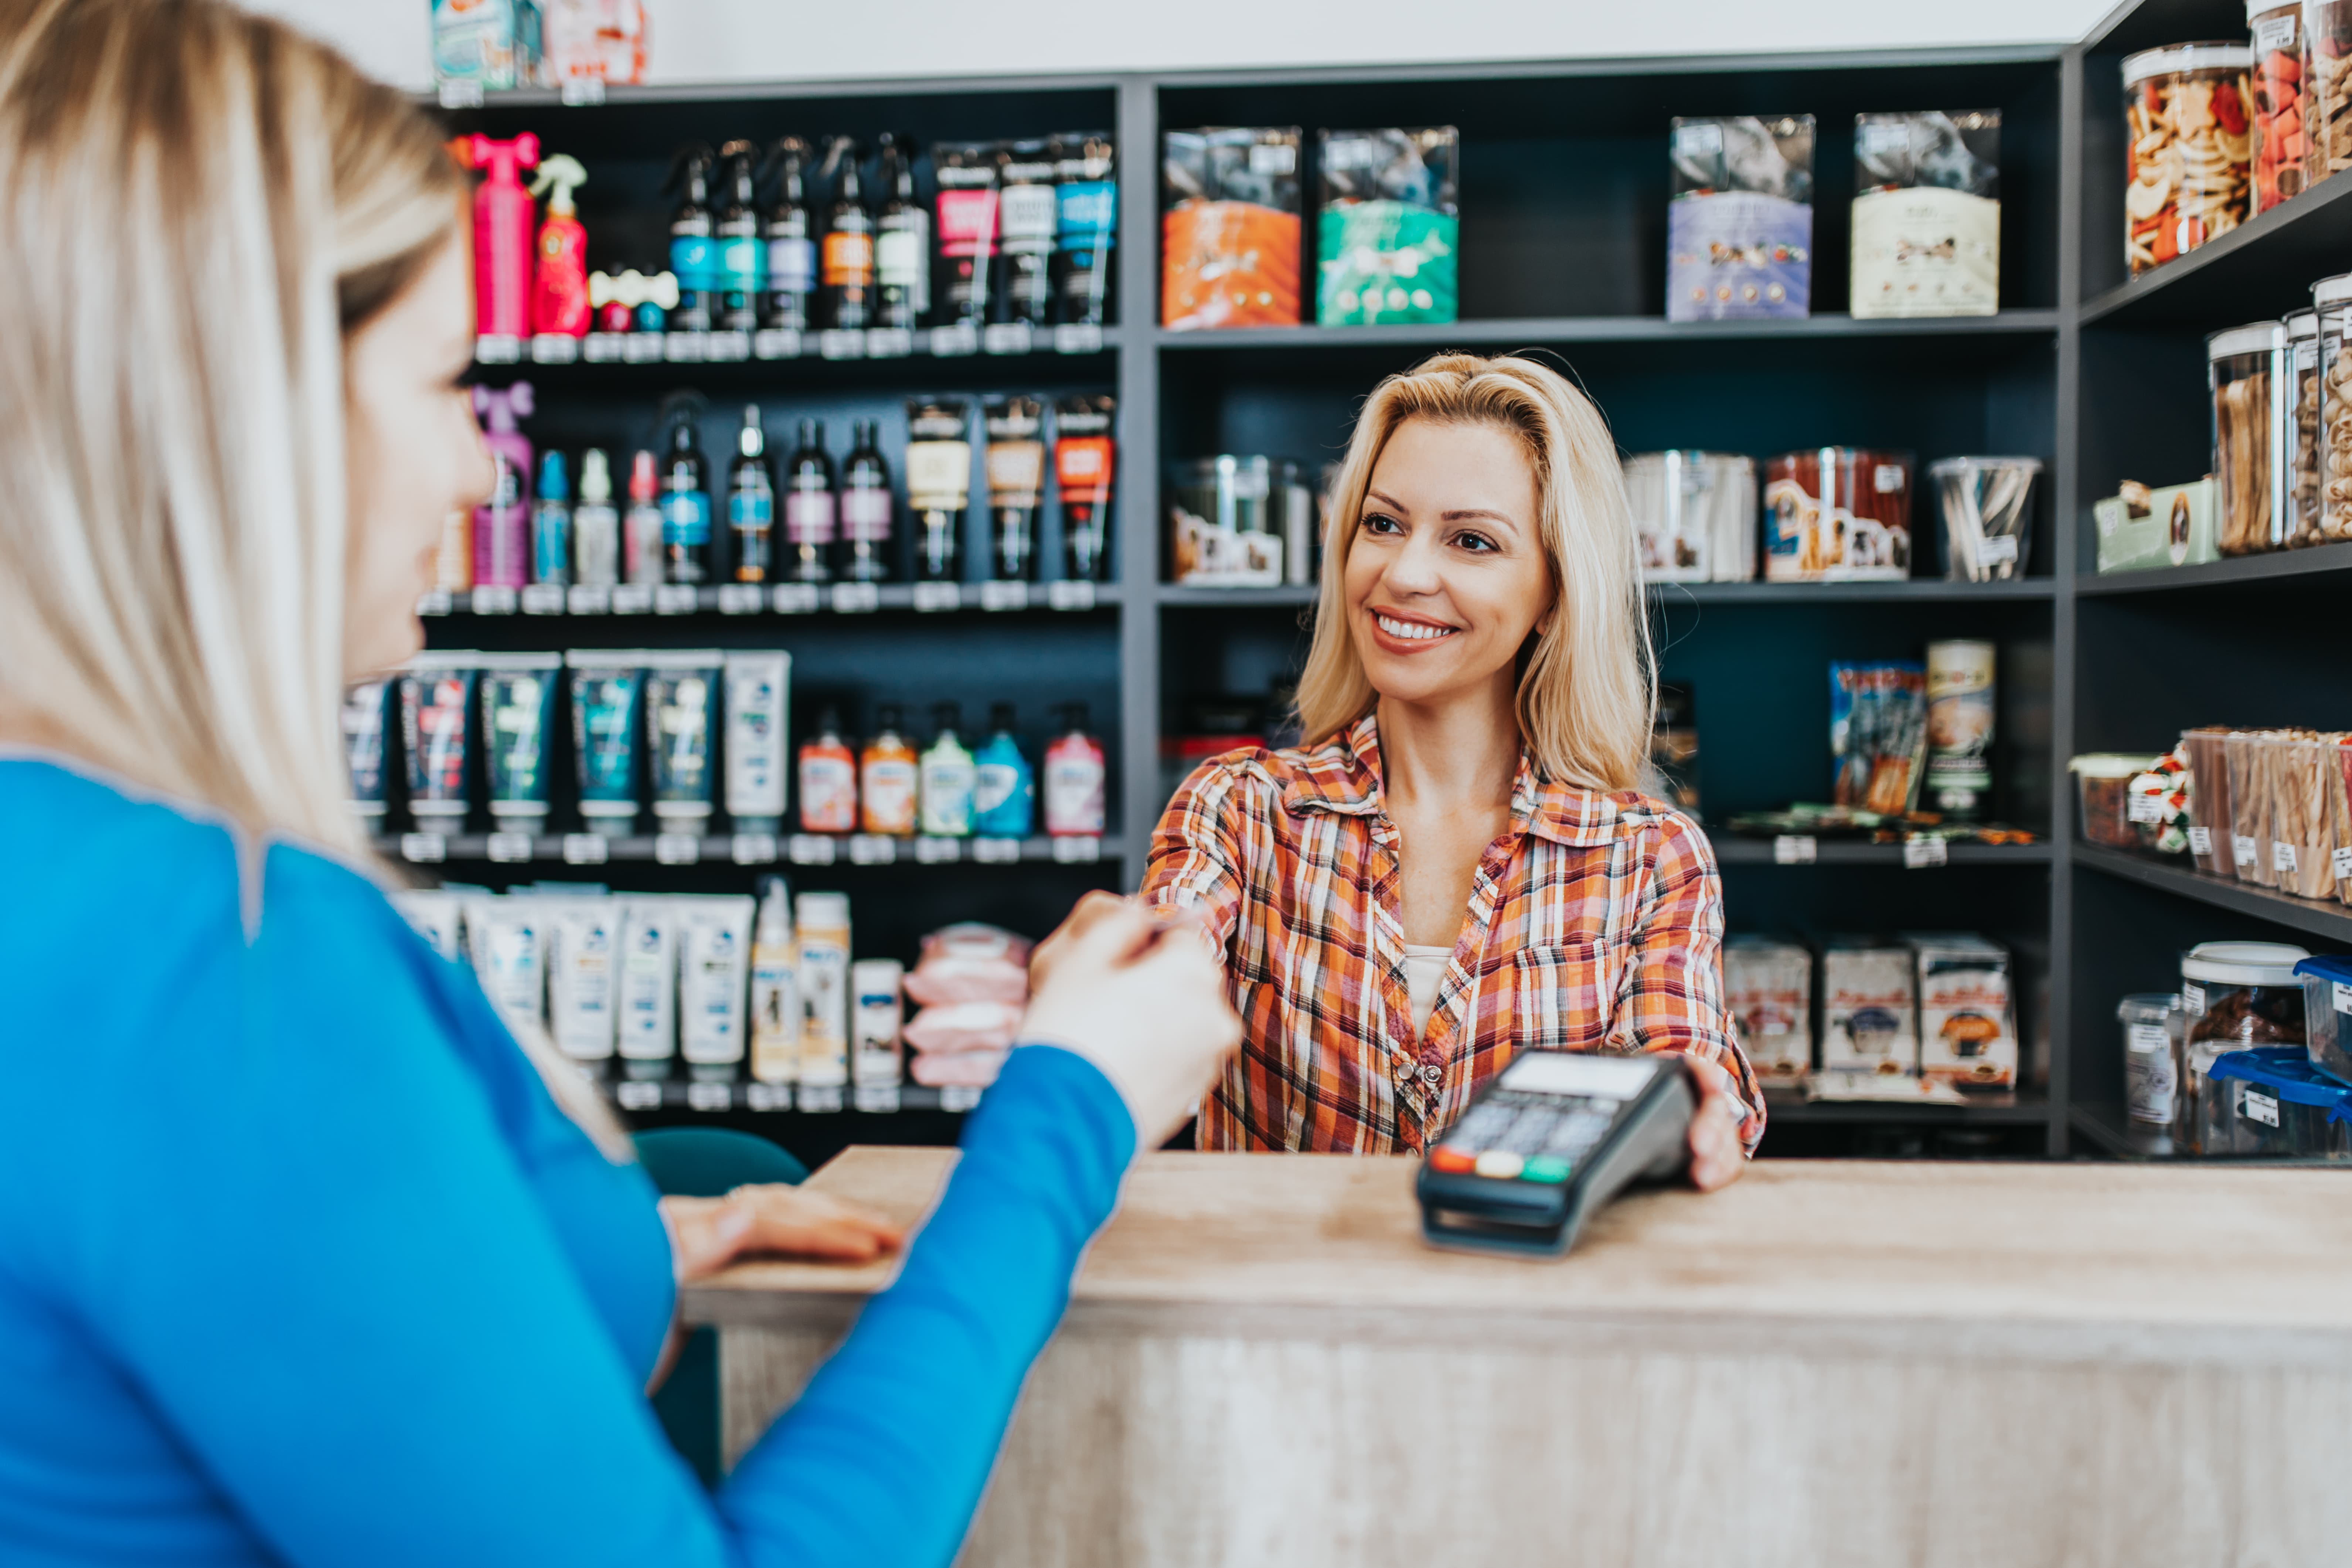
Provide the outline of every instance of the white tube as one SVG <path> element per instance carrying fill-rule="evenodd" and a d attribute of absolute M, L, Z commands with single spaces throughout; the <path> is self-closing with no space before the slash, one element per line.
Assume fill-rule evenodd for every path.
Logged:
<path fill-rule="evenodd" d="M 557 1046 L 570 1058 L 585 1061 L 604 1061 L 614 1055 L 617 1020 L 615 953 L 621 935 L 622 905 L 609 897 L 545 899 L 545 920 L 551 940 L 548 990 L 551 1029 Z"/>
<path fill-rule="evenodd" d="M 742 1061 L 746 1049 L 746 984 L 755 900 L 744 894 L 677 899 L 677 920 L 681 957 L 678 1007 L 681 1053 L 690 1065 L 729 1065 Z"/>
<path fill-rule="evenodd" d="M 625 900 L 622 925 L 621 962 L 617 983 L 619 1055 L 625 1059 L 653 1061 L 672 1058 L 677 1047 L 675 1016 L 677 971 L 674 899 L 657 896 L 637 896 Z"/>
<path fill-rule="evenodd" d="M 394 907 L 425 942 L 446 960 L 456 961 L 459 955 L 461 905 L 457 895 L 440 889 L 400 889 L 388 895 Z"/>
<path fill-rule="evenodd" d="M 790 656 L 782 650 L 729 652 L 725 657 L 725 804 L 737 833 L 780 833 L 787 806 Z"/>
<path fill-rule="evenodd" d="M 853 1081 L 857 1087 L 897 1086 L 902 1079 L 903 967 L 897 960 L 858 960 L 851 966 Z"/>
<path fill-rule="evenodd" d="M 847 984 L 851 948 L 849 905 L 846 896 L 839 893 L 801 893 L 795 900 L 796 974 L 803 1008 L 799 1081 L 804 1087 L 842 1088 L 849 1079 L 849 1015 Z"/>
<path fill-rule="evenodd" d="M 543 948 L 545 900 L 475 895 L 465 901 L 465 919 L 470 957 L 486 994 L 511 1033 L 520 1038 L 544 1027 L 545 968 Z"/>

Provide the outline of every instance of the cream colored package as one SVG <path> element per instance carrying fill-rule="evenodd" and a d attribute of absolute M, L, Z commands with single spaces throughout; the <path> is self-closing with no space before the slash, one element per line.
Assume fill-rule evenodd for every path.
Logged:
<path fill-rule="evenodd" d="M 546 900 L 478 895 L 464 900 L 468 953 L 486 994 L 510 1031 L 520 1037 L 544 1029 Z"/>
<path fill-rule="evenodd" d="M 1906 936 L 1915 955 L 1920 1023 L 1920 1068 L 1923 1078 L 1972 1089 L 2004 1089 L 2015 1087 L 2019 1064 L 2010 956 L 2005 948 L 1972 933 L 1922 933 Z"/>
<path fill-rule="evenodd" d="M 1916 1076 L 1919 1063 L 1912 949 L 1836 938 L 1823 952 L 1822 969 L 1823 1008 L 1822 1067 L 1825 1073 Z"/>
<path fill-rule="evenodd" d="M 668 1060 L 677 1054 L 676 1010 L 677 960 L 676 900 L 668 897 L 643 895 L 625 900 L 616 993 L 618 1012 L 618 1054 L 625 1059 L 643 1061 Z"/>
<path fill-rule="evenodd" d="M 754 931 L 751 978 L 750 1065 L 751 1078 L 761 1084 L 782 1085 L 794 1083 L 798 1077 L 802 1013 L 796 980 L 796 956 L 789 898 L 782 878 L 765 878 Z"/>
<path fill-rule="evenodd" d="M 804 1088 L 838 1089 L 849 1083 L 850 1023 L 848 986 L 851 945 L 848 899 L 840 893 L 801 893 L 795 900 L 796 977 L 803 1004 L 799 1082 Z"/>
<path fill-rule="evenodd" d="M 1998 313 L 2000 201 L 1934 186 L 1861 194 L 1853 202 L 1853 256 L 1851 314 L 1857 319 L 1990 315 Z"/>
<path fill-rule="evenodd" d="M 577 1061 L 604 1061 L 614 1057 L 616 1042 L 616 949 L 621 937 L 622 902 L 608 896 L 548 898 L 541 900 L 550 938 L 547 960 L 550 1028 L 559 1050 Z"/>
<path fill-rule="evenodd" d="M 677 899 L 680 961 L 678 1001 L 680 1053 L 690 1065 L 726 1066 L 741 1062 L 746 1055 L 746 996 L 755 900 L 748 895 L 719 895 Z"/>
<path fill-rule="evenodd" d="M 1793 1087 L 1801 1084 L 1811 1073 L 1813 1053 L 1811 1014 L 1812 953 L 1801 945 L 1748 936 L 1732 938 L 1724 945 L 1723 959 L 1727 1006 L 1753 1069 L 1764 1084 Z"/>

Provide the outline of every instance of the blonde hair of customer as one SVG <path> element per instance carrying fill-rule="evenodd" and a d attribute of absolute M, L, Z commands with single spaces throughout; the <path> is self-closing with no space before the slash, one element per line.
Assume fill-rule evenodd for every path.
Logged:
<path fill-rule="evenodd" d="M 1632 527 L 1613 443 L 1599 411 L 1559 374 L 1528 359 L 1445 353 L 1380 384 L 1362 408 L 1332 496 L 1315 632 L 1297 697 L 1305 742 L 1318 745 L 1349 728 L 1376 700 L 1344 614 L 1344 574 L 1376 462 L 1391 435 L 1408 420 L 1496 426 L 1522 443 L 1536 478 L 1540 542 L 1556 604 L 1550 624 L 1523 657 L 1515 705 L 1522 737 L 1540 772 L 1551 779 L 1605 792 L 1634 788 L 1648 755 L 1655 694 L 1654 663 Z"/>
<path fill-rule="evenodd" d="M 344 342 L 458 229 L 465 181 L 429 121 L 403 97 L 288 27 L 208 0 L 0 0 L 0 267 L 18 303 L 0 349 L 0 706 L 131 782 L 208 805 L 257 837 L 303 839 L 365 864 L 369 847 L 351 810 L 339 737 L 346 561 Z"/>

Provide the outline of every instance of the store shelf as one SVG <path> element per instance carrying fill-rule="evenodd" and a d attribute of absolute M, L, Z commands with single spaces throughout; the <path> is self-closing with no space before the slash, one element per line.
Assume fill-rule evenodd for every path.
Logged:
<path fill-rule="evenodd" d="M 452 595 L 446 605 L 431 595 L 418 612 L 429 617 L 541 620 L 575 624 L 625 621 L 634 624 L 718 614 L 732 624 L 755 624 L 909 611 L 919 614 L 1087 613 L 1117 605 L 1122 595 L 1118 584 L 1025 583 L 1022 584 L 825 584 L 798 597 L 795 609 L 778 609 L 780 590 L 791 599 L 793 584 L 758 584 L 740 599 L 730 591 L 737 585 L 695 587 L 688 608 L 684 586 L 659 591 L 678 600 L 617 611 L 526 610 L 518 600 L 515 609 L 478 610 L 470 599 Z"/>
<path fill-rule="evenodd" d="M 1314 584 L 1255 588 L 1225 588 L 1189 586 L 1161 584 L 1154 589 L 1156 600 L 1163 605 L 1186 606 L 1308 606 L 1316 604 L 1320 590 Z"/>
<path fill-rule="evenodd" d="M 1882 1101 L 1822 1101 L 1768 1100 L 1766 1126 L 1832 1126 L 1904 1125 L 1965 1126 L 2045 1125 L 2052 1113 L 2047 1100 L 2021 1098 L 2008 1103 L 1975 1103 L 1960 1105 Z"/>
<path fill-rule="evenodd" d="M 586 835 L 530 837 L 526 855 L 521 835 L 510 843 L 493 846 L 491 835 L 407 835 L 378 836 L 374 845 L 384 857 L 420 865 L 463 863 L 566 866 L 575 869 L 607 864 L 654 863 L 676 866 L 733 864 L 748 868 L 781 866 L 859 868 L 1014 863 L 982 859 L 975 847 L 982 840 L 944 838 L 915 839 L 799 835 L 778 837 L 719 835 L 698 838 L 641 837 L 604 839 Z M 1122 839 L 1040 836 L 1019 841 L 1018 862 L 1084 865 L 1119 861 L 1127 852 Z"/>
<path fill-rule="evenodd" d="M 2045 842 L 2017 845 L 1948 843 L 1946 851 L 1950 866 L 2011 865 L 2017 866 L 2048 866 L 2056 859 L 2053 846 Z M 1905 845 L 1820 837 L 1813 840 L 1813 865 L 1895 866 L 1904 863 Z M 1719 864 L 1780 864 L 1779 839 L 1727 835 L 1711 839 Z"/>
<path fill-rule="evenodd" d="M 1197 331 L 1157 329 L 1155 342 L 1163 350 L 1191 352 L 1274 349 L 1309 351 L 1391 345 L 1437 350 L 1452 346 L 1497 347 L 1603 343 L 1700 343 L 1763 339 L 1817 340 L 1964 336 L 2032 336 L 2055 333 L 2060 313 L 2050 310 L 2018 310 L 1990 316 L 1861 321 L 1845 314 L 1818 314 L 1796 320 L 1690 322 L 1669 322 L 1662 317 L 1623 316 L 1473 320 L 1446 323 L 1354 327 L 1301 326 Z"/>
<path fill-rule="evenodd" d="M 2352 542 L 2230 558 L 2200 564 L 2116 573 L 2078 578 L 2075 590 L 2079 595 L 2096 595 L 2156 593 L 2259 583 L 2285 585 L 2305 580 L 2337 588 L 2352 577 Z"/>
<path fill-rule="evenodd" d="M 1027 364 L 1087 361 L 1116 351 L 1131 340 L 1132 329 L 1108 324 L 1093 330 L 1062 331 L 1050 326 L 1032 334 L 1025 347 L 935 354 L 928 330 L 915 331 L 904 353 L 859 353 L 830 355 L 820 353 L 813 331 L 805 352 L 770 357 L 742 355 L 711 359 L 707 352 L 709 334 L 663 334 L 663 353 L 643 359 L 588 359 L 575 352 L 572 358 L 539 359 L 526 339 L 515 358 L 476 359 L 477 375 L 574 375 L 621 378 L 649 374 L 770 376 L 809 370 L 850 372 L 859 366 L 880 367 L 908 362 L 921 363 L 931 374 L 935 368 L 964 363 Z M 640 335 L 623 334 L 625 342 Z"/>
<path fill-rule="evenodd" d="M 2079 319 L 2084 327 L 2191 327 L 2211 330 L 2308 307 L 2311 283 L 2346 269 L 2352 258 L 2352 179 L 2335 178 L 2319 184 L 2221 237 L 2084 302 Z M 2085 243 L 2121 245 L 2117 234 L 2088 236 Z"/>
<path fill-rule="evenodd" d="M 687 1110 L 715 1116 L 745 1113 L 838 1118 L 853 1123 L 906 1112 L 966 1111 L 979 1099 L 970 1092 L 963 1102 L 943 1105 L 943 1095 L 955 1093 L 910 1083 L 896 1086 L 894 1102 L 868 1110 L 857 1110 L 853 1089 L 838 1090 L 841 1102 L 837 1110 L 802 1110 L 793 1086 L 772 1086 L 741 1080 L 702 1082 L 670 1077 L 658 1080 L 598 1079 L 595 1084 L 601 1095 L 625 1113 Z"/>
<path fill-rule="evenodd" d="M 2273 892 L 2254 885 L 2164 864 L 2122 851 L 2076 842 L 2071 855 L 2075 865 L 2284 926 L 2328 943 L 2352 944 L 2352 909 L 2338 903 L 2307 900 Z"/>
<path fill-rule="evenodd" d="M 2073 1131 L 2101 1152 L 2119 1159 L 2142 1160 L 2179 1159 L 2168 1140 L 2138 1130 L 2137 1124 L 2130 1123 L 2120 1102 L 2077 1100 L 2070 1108 L 2068 1121 Z"/>
<path fill-rule="evenodd" d="M 1777 604 L 1817 605 L 1837 604 L 2004 601 L 2049 601 L 2055 596 L 2052 579 L 2032 577 L 1977 584 L 1924 577 L 1897 581 L 1797 583 L 1749 582 L 1653 582 L 1644 585 L 1650 599 L 1657 604 Z M 1314 605 L 1320 591 L 1314 585 L 1236 589 L 1162 584 L 1155 590 L 1160 604 L 1175 605 L 1249 605 L 1287 606 Z"/>

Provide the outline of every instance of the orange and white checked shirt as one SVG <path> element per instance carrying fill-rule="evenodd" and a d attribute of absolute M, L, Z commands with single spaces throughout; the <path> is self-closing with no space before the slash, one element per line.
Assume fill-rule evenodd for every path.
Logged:
<path fill-rule="evenodd" d="M 1415 1039 L 1407 990 L 1396 827 L 1384 810 L 1376 720 L 1369 714 L 1345 733 L 1313 750 L 1242 749 L 1205 762 L 1181 785 L 1154 832 L 1141 889 L 1148 903 L 1202 910 L 1224 954 L 1244 1040 L 1199 1120 L 1200 1148 L 1365 1152 L 1418 1151 L 1435 1141 L 1517 1050 L 1690 1052 L 1725 1067 L 1750 1111 L 1742 1133 L 1751 1154 L 1765 1124 L 1762 1091 L 1733 1035 L 1722 992 L 1722 890 L 1710 844 L 1689 818 L 1635 793 L 1603 794 L 1544 779 L 1523 752 L 1513 792 L 1511 826 L 1483 852 L 1465 918 L 1423 1037 Z"/>

